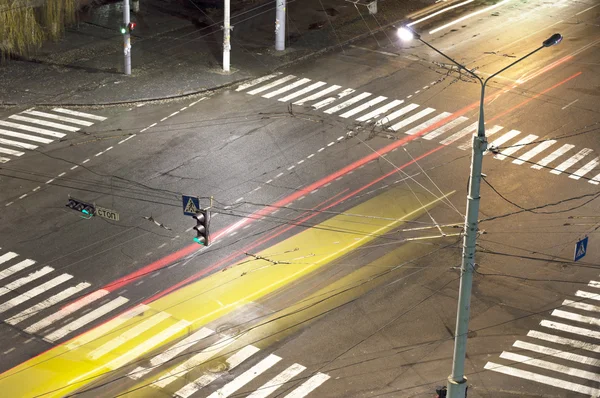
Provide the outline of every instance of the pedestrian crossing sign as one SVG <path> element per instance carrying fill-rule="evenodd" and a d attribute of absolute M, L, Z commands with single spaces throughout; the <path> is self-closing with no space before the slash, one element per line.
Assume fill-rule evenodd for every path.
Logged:
<path fill-rule="evenodd" d="M 585 256 L 587 251 L 588 238 L 586 235 L 586 237 L 578 241 L 576 244 L 574 256 L 574 261 L 578 261 L 579 260 Z"/>
<path fill-rule="evenodd" d="M 187 215 L 191 216 L 195 215 L 199 212 L 200 208 L 199 202 L 199 198 L 197 197 L 182 195 L 183 215 Z"/>

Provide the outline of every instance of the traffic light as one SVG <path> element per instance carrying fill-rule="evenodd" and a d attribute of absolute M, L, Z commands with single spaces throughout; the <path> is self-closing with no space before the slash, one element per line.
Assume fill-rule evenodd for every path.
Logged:
<path fill-rule="evenodd" d="M 120 30 L 121 34 L 125 34 L 130 33 L 135 29 L 136 25 L 136 23 L 135 22 L 131 22 L 126 25 L 121 25 Z"/>
<path fill-rule="evenodd" d="M 209 232 L 210 214 L 208 210 L 200 209 L 196 215 L 192 216 L 196 221 L 196 225 L 193 229 L 197 231 L 197 235 L 194 239 L 194 241 L 205 246 L 208 246 L 210 242 L 209 239 Z"/>
<path fill-rule="evenodd" d="M 66 206 L 83 214 L 88 217 L 82 217 L 88 219 L 95 215 L 95 205 L 70 197 L 69 196 L 69 200 Z"/>

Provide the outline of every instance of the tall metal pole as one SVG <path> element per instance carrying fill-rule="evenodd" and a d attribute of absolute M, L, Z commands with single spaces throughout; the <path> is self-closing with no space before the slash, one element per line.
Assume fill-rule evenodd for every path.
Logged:
<path fill-rule="evenodd" d="M 124 0 L 123 7 L 123 23 L 127 30 L 124 35 L 124 74 L 129 75 L 131 74 L 131 43 L 130 34 L 128 28 L 130 21 L 130 9 L 129 0 Z"/>
<path fill-rule="evenodd" d="M 281 51 L 285 50 L 285 46 L 286 12 L 286 0 L 276 0 L 276 12 L 275 31 L 276 35 L 275 44 L 275 48 L 277 51 Z"/>
<path fill-rule="evenodd" d="M 473 135 L 471 164 L 465 221 L 459 293 L 455 334 L 452 373 L 448 378 L 447 389 L 447 398 L 466 398 L 467 380 L 464 374 L 464 366 L 466 355 L 466 348 L 468 333 L 468 326 L 470 315 L 470 306 L 472 287 L 472 278 L 475 265 L 476 241 L 478 229 L 478 219 L 480 200 L 480 191 L 483 157 L 487 147 L 487 139 L 485 135 L 484 105 L 485 99 L 485 88 L 488 81 L 497 75 L 532 55 L 543 48 L 558 44 L 562 39 L 561 34 L 555 34 L 545 41 L 541 46 L 496 72 L 483 81 L 479 76 L 426 42 L 419 35 L 407 28 L 400 28 L 408 30 L 421 42 L 477 79 L 481 86 L 477 134 Z"/>
<path fill-rule="evenodd" d="M 230 0 L 224 0 L 224 24 L 223 29 L 224 27 L 223 48 L 223 71 L 228 72 L 230 71 L 230 51 L 231 47 L 230 40 L 230 33 L 231 29 L 230 24 Z"/>

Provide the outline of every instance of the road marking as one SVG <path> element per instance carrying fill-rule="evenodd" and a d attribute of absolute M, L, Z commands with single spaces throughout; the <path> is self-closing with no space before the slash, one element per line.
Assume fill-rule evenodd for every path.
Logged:
<path fill-rule="evenodd" d="M 591 337 L 596 339 L 600 339 L 600 332 L 593 331 L 589 329 L 574 326 L 552 321 L 544 320 L 540 322 L 541 326 L 570 333 L 580 335 L 586 337 Z"/>
<path fill-rule="evenodd" d="M 24 125 L 7 121 L 0 120 L 0 124 L 7 127 L 11 127 L 40 134 L 51 136 L 58 138 L 63 138 L 66 134 L 52 131 L 50 130 Z"/>
<path fill-rule="evenodd" d="M 595 312 L 600 312 L 600 306 L 597 306 L 580 302 L 576 302 L 571 300 L 564 300 L 562 304 L 563 306 L 567 306 L 573 308 L 581 309 L 586 311 Z"/>
<path fill-rule="evenodd" d="M 299 364 L 293 364 L 275 377 L 259 388 L 246 398 L 265 398 L 282 386 L 294 377 L 299 374 L 307 368 Z"/>
<path fill-rule="evenodd" d="M 1 256 L 0 257 L 0 264 L 1 264 L 12 259 L 19 256 L 17 255 L 19 254 L 12 252 L 8 252 Z"/>
<path fill-rule="evenodd" d="M 346 96 L 350 95 L 355 92 L 355 90 L 350 88 L 344 90 L 337 94 L 337 97 L 330 97 L 323 100 L 313 105 L 312 104 L 312 108 L 316 110 L 329 105 L 335 101 L 340 99 Z"/>
<path fill-rule="evenodd" d="M 600 326 L 600 319 L 595 318 L 593 317 L 585 316 L 578 314 L 562 310 L 553 310 L 551 314 L 553 316 L 559 317 L 565 319 L 597 326 Z"/>
<path fill-rule="evenodd" d="M 359 49 L 365 51 L 376 53 L 388 56 L 397 57 L 399 56 L 399 54 L 378 50 L 376 50 L 364 47 L 354 45 L 350 44 L 349 47 Z"/>
<path fill-rule="evenodd" d="M 327 84 L 327 83 L 320 81 L 319 81 L 304 88 L 288 95 L 279 99 L 279 101 L 284 102 L 288 101 L 306 93 L 314 90 Z"/>
<path fill-rule="evenodd" d="M 600 5 L 600 4 L 595 4 L 597 5 L 592 6 L 581 11 L 575 14 L 577 16 L 590 10 Z"/>
<path fill-rule="evenodd" d="M 20 198 L 17 199 L 22 199 L 26 197 L 27 197 L 28 194 L 24 194 L 18 197 Z"/>
<path fill-rule="evenodd" d="M 600 174 L 597 175 L 588 181 L 588 182 L 596 185 L 600 184 Z"/>
<path fill-rule="evenodd" d="M 64 326 L 43 337 L 45 341 L 54 342 L 64 337 L 72 332 L 101 317 L 128 302 L 129 301 L 126 297 L 119 296 L 113 300 L 80 317 Z"/>
<path fill-rule="evenodd" d="M 400 109 L 395 111 L 388 115 L 378 120 L 376 123 L 377 126 L 385 125 L 397 118 L 419 107 L 419 105 L 412 103 Z"/>
<path fill-rule="evenodd" d="M 274 81 L 270 83 L 255 89 L 247 92 L 248 94 L 253 95 L 269 90 L 274 87 L 296 78 L 296 76 L 292 75 L 288 75 L 284 77 Z"/>
<path fill-rule="evenodd" d="M 62 177 L 62 176 L 66 175 L 66 172 L 64 172 L 60 173 L 57 177 L 58 179 L 58 177 Z"/>
<path fill-rule="evenodd" d="M 306 381 L 301 385 L 290 393 L 283 398 L 302 398 L 304 397 L 317 388 L 331 377 L 327 375 L 322 373 L 318 373 L 313 376 Z"/>
<path fill-rule="evenodd" d="M 483 368 L 487 370 L 490 370 L 508 375 L 513 376 L 540 383 L 560 388 L 585 394 L 589 396 L 596 396 L 600 395 L 600 390 L 583 385 L 570 382 L 563 380 L 542 375 L 527 371 L 522 370 L 515 368 L 498 364 L 489 361 Z"/>
<path fill-rule="evenodd" d="M 182 364 L 176 367 L 150 385 L 154 387 L 164 388 L 178 378 L 184 376 L 185 374 L 199 365 L 207 361 L 234 342 L 236 340 L 227 336 L 222 338 L 216 343 L 204 349 L 197 354 L 190 358 Z"/>
<path fill-rule="evenodd" d="M 225 398 L 231 395 L 276 364 L 282 359 L 274 354 L 271 354 L 246 371 L 241 374 L 218 390 L 209 395 L 208 398 Z"/>
<path fill-rule="evenodd" d="M 88 356 L 90 359 L 95 360 L 100 358 L 105 355 L 146 331 L 154 326 L 170 317 L 169 313 L 163 312 L 159 312 L 138 323 L 121 334 L 105 343 L 101 346 L 90 352 Z"/>
<path fill-rule="evenodd" d="M 538 154 L 542 152 L 557 142 L 556 140 L 548 140 L 541 143 L 533 148 L 529 151 L 524 154 L 519 156 L 518 159 L 513 159 L 512 163 L 520 165 L 527 161 Z"/>
<path fill-rule="evenodd" d="M 93 125 L 95 123 L 91 122 L 62 116 L 49 113 L 32 110 L 28 110 L 21 113 L 27 114 L 61 121 L 74 124 L 88 127 Z"/>
<path fill-rule="evenodd" d="M 599 165 L 600 163 L 600 157 L 596 157 L 596 158 L 592 160 L 569 176 L 569 178 L 571 178 L 577 180 L 584 176 Z"/>
<path fill-rule="evenodd" d="M 372 94 L 367 92 L 363 92 L 358 95 L 343 102 L 328 109 L 324 111 L 324 113 L 331 114 L 335 113 L 368 97 L 372 95 Z"/>
<path fill-rule="evenodd" d="M 236 89 L 236 91 L 241 91 L 259 84 L 265 81 L 269 80 L 282 74 L 282 72 L 277 72 L 272 74 L 268 75 L 252 80 L 249 82 L 239 85 Z"/>
<path fill-rule="evenodd" d="M 13 347 L 3 352 L 3 354 L 7 354 L 15 350 L 15 347 Z"/>
<path fill-rule="evenodd" d="M 600 346 L 591 343 L 583 342 L 578 340 L 566 338 L 532 330 L 528 332 L 527 336 L 559 344 L 566 345 L 576 348 L 578 348 L 598 353 L 600 353 Z"/>
<path fill-rule="evenodd" d="M 73 132 L 79 131 L 80 129 L 79 127 L 75 127 L 43 120 L 20 115 L 10 115 L 9 118 L 15 120 L 23 121 L 31 123 L 45 126 Z"/>
<path fill-rule="evenodd" d="M 440 127 L 425 135 L 421 138 L 428 140 L 431 140 L 443 134 L 469 119 L 463 116 L 461 116 L 455 119 L 454 119 Z"/>
<path fill-rule="evenodd" d="M 562 163 L 552 170 L 551 169 L 550 173 L 558 175 L 565 171 L 572 166 L 578 162 L 590 153 L 592 152 L 592 149 L 584 148 L 574 155 Z"/>
<path fill-rule="evenodd" d="M 337 85 L 332 85 L 327 88 L 299 100 L 293 103 L 295 105 L 302 105 L 307 102 L 320 98 L 328 94 L 341 88 L 341 86 Z"/>
<path fill-rule="evenodd" d="M 205 374 L 192 382 L 186 385 L 175 393 L 174 396 L 182 398 L 187 398 L 220 377 L 223 373 L 217 374 Z M 248 345 L 234 354 L 226 360 L 228 366 L 227 368 L 228 372 L 235 368 L 244 361 L 260 350 L 252 345 Z"/>
<path fill-rule="evenodd" d="M 356 114 L 362 112 L 371 107 L 387 99 L 388 98 L 384 96 L 380 96 L 371 100 L 340 115 L 339 116 L 343 118 L 347 118 Z"/>
<path fill-rule="evenodd" d="M 6 302 L 0 305 L 0 314 L 12 308 L 25 302 L 30 299 L 35 297 L 64 282 L 72 278 L 72 275 L 67 274 L 63 274 L 42 284 L 26 292 L 21 294 Z"/>
<path fill-rule="evenodd" d="M 45 138 L 34 136 L 28 134 L 20 133 L 2 129 L 0 129 L 0 134 L 17 138 L 25 139 L 31 141 L 38 142 L 46 144 L 53 142 L 53 141 L 54 140 Z"/>
<path fill-rule="evenodd" d="M 100 289 L 80 299 L 73 303 L 66 306 L 60 310 L 37 322 L 25 329 L 25 332 L 30 333 L 36 333 L 42 329 L 80 309 L 90 303 L 110 293 L 106 290 Z"/>
<path fill-rule="evenodd" d="M 82 164 L 84 164 L 90 161 L 89 157 L 87 160 L 86 158 L 83 162 L 82 160 Z"/>
<path fill-rule="evenodd" d="M 531 168 L 536 169 L 541 169 L 561 156 L 567 152 L 575 146 L 570 144 L 569 144 L 565 144 L 549 155 L 544 158 L 539 162 L 538 163 L 531 166 Z"/>
<path fill-rule="evenodd" d="M 404 127 L 405 127 L 414 122 L 428 115 L 433 112 L 435 112 L 435 109 L 431 108 L 426 108 L 419 112 L 418 112 L 411 116 L 395 124 L 391 127 L 390 128 L 395 131 L 397 131 Z"/>
<path fill-rule="evenodd" d="M 31 191 L 34 192 L 35 192 L 41 188 L 41 186 L 38 186 Z"/>
<path fill-rule="evenodd" d="M 521 149 L 528 144 L 536 140 L 539 137 L 536 135 L 532 135 L 530 134 L 525 137 L 509 147 L 501 150 L 499 154 L 495 155 L 494 158 L 500 160 L 504 160 L 508 156 L 509 156 Z"/>
<path fill-rule="evenodd" d="M 571 105 L 577 102 L 579 100 L 577 99 L 573 101 L 565 106 L 561 108 L 563 110 L 570 106 Z"/>
<path fill-rule="evenodd" d="M 72 170 L 73 170 L 79 167 L 79 165 L 74 165 L 74 166 L 69 169 Z"/>
<path fill-rule="evenodd" d="M 139 379 L 157 367 L 160 366 L 174 358 L 194 344 L 195 344 L 209 336 L 214 334 L 213 330 L 203 327 L 170 348 L 155 356 L 150 361 L 150 368 L 138 367 L 136 368 L 128 374 L 128 377 L 135 380 Z"/>
<path fill-rule="evenodd" d="M 10 155 L 17 156 L 21 156 L 25 153 L 23 152 L 4 148 L 0 147 L 0 153 L 4 153 Z"/>
<path fill-rule="evenodd" d="M 515 347 L 535 352 L 542 354 L 564 359 L 571 361 L 594 366 L 600 366 L 600 360 L 593 358 L 581 355 L 554 349 L 547 347 L 529 343 L 518 340 L 512 345 Z"/>
<path fill-rule="evenodd" d="M 519 135 L 521 132 L 517 130 L 510 130 L 510 131 L 504 134 L 489 144 L 488 148 L 484 153 L 484 155 L 490 152 L 490 149 L 494 148 L 498 148 L 505 143 Z"/>
<path fill-rule="evenodd" d="M 413 135 L 424 129 L 429 127 L 434 124 L 446 118 L 452 114 L 448 112 L 444 112 L 428 120 L 405 132 L 406 135 Z"/>
<path fill-rule="evenodd" d="M 295 82 L 282 87 L 278 89 L 263 95 L 262 97 L 265 98 L 271 98 L 291 90 L 295 88 L 305 84 L 311 81 L 310 79 L 304 78 Z"/>
<path fill-rule="evenodd" d="M 67 349 L 72 350 L 104 336 L 114 329 L 117 328 L 129 320 L 149 310 L 151 308 L 146 305 L 140 304 L 128 310 L 122 314 L 95 328 L 77 338 L 66 345 Z"/>
<path fill-rule="evenodd" d="M 16 289 L 45 275 L 53 271 L 54 269 L 48 266 L 46 266 L 41 269 L 32 273 L 25 277 L 20 278 L 0 288 L 0 297 L 8 293 L 12 292 Z"/>
<path fill-rule="evenodd" d="M 82 117 L 95 120 L 102 121 L 106 120 L 106 117 L 75 111 L 62 108 L 54 108 L 53 111 L 65 114 Z"/>

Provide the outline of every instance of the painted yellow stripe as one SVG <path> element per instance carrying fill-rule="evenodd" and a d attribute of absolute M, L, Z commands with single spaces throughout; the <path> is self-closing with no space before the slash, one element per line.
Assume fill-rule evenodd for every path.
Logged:
<path fill-rule="evenodd" d="M 429 201 L 422 207 L 412 193 L 399 190 L 391 190 L 349 210 L 352 215 L 338 215 L 320 224 L 318 228 L 310 228 L 259 253 L 259 256 L 277 262 L 277 264 L 263 260 L 245 261 L 225 271 L 216 273 L 170 294 L 148 305 L 151 309 L 125 322 L 119 328 L 74 349 L 69 350 L 63 344 L 0 375 L 0 389 L 9 396 L 33 396 L 42 394 L 46 397 L 58 397 L 77 390 L 109 370 L 107 366 L 115 359 L 121 357 L 154 335 L 182 320 L 189 322 L 191 327 L 171 335 L 163 344 L 181 337 L 232 311 L 275 291 L 376 238 L 407 220 L 414 219 L 446 197 L 432 199 L 425 194 L 421 194 L 421 202 Z M 172 316 L 155 327 L 126 342 L 113 351 L 95 360 L 89 358 L 90 353 L 123 333 L 128 329 L 162 311 Z M 139 355 L 148 354 L 140 350 Z"/>

